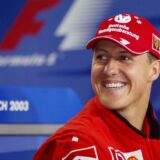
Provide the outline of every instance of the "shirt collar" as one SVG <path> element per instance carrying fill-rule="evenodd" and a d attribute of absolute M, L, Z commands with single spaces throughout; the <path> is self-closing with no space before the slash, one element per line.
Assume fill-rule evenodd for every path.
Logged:
<path fill-rule="evenodd" d="M 110 127 L 114 130 L 117 130 L 117 132 L 121 132 L 122 134 L 126 134 L 126 136 L 133 136 L 138 138 L 143 137 L 149 137 L 153 139 L 160 139 L 160 126 L 153 110 L 151 103 L 149 103 L 146 115 L 144 122 L 144 131 L 141 131 L 136 128 L 128 122 L 125 118 L 115 111 L 112 111 L 103 106 L 99 100 L 98 97 L 95 97 L 94 99 L 97 105 L 96 105 L 98 108 L 97 112 L 99 112 L 99 113 L 105 122 Z M 113 124 L 114 121 L 114 126 Z"/>

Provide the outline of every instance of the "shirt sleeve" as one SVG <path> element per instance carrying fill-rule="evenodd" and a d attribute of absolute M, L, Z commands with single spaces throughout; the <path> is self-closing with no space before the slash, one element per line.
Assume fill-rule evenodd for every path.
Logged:
<path fill-rule="evenodd" d="M 54 140 L 44 146 L 38 151 L 33 160 L 82 160 L 91 159 L 96 160 L 98 159 L 98 155 L 96 146 L 95 145 L 90 139 L 90 138 L 83 135 L 81 136 L 69 136 L 62 138 Z"/>

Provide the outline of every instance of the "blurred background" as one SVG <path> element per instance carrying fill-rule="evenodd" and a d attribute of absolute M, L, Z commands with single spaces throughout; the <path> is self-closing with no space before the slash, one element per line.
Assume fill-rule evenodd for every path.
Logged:
<path fill-rule="evenodd" d="M 160 10 L 159 12 L 160 1 L 143 0 L 135 1 L 122 0 L 118 1 L 112 0 L 26 0 L 2 0 L 0 6 L 0 143 L 0 160 L 30 160 L 41 144 L 53 133 L 77 113 L 94 94 L 93 94 L 90 82 L 90 70 L 92 54 L 85 49 L 86 42 L 95 34 L 95 31 L 101 21 L 116 14 L 123 13 L 133 13 L 146 18 L 160 31 Z M 160 121 L 160 78 L 154 84 L 151 99 Z"/>

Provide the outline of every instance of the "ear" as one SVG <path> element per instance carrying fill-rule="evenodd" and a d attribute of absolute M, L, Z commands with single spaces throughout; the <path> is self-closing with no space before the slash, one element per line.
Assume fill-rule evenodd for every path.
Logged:
<path fill-rule="evenodd" d="M 151 66 L 150 70 L 151 68 L 150 77 L 150 81 L 154 81 L 155 80 L 159 77 L 160 73 L 160 60 L 156 60 L 152 62 L 150 68 Z"/>

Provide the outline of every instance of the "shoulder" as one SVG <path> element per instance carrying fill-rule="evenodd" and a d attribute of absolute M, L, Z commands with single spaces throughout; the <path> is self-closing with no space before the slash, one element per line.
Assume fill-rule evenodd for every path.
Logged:
<path fill-rule="evenodd" d="M 96 106 L 95 99 L 97 98 L 92 98 L 94 99 L 91 99 L 81 111 L 74 117 L 65 124 L 65 126 L 60 129 L 60 131 L 64 131 L 68 130 L 72 131 L 70 130 L 85 132 L 86 132 L 87 129 L 88 134 L 91 128 L 93 129 L 96 128 L 97 123 L 101 118 L 100 113 L 99 115 L 99 110 L 97 108 L 97 104 Z"/>
<path fill-rule="evenodd" d="M 74 157 L 83 155 L 87 157 L 90 157 L 90 155 L 95 155 L 97 152 L 95 144 L 93 140 L 88 135 L 83 133 L 84 132 L 71 131 L 67 131 L 67 130 L 64 132 L 55 134 L 46 141 L 35 155 L 33 160 L 46 160 L 60 159 L 65 160 L 74 159 Z"/>
<path fill-rule="evenodd" d="M 99 130 L 97 130 L 98 126 L 97 123 L 98 115 L 93 102 L 89 102 L 79 114 L 77 115 L 61 128 L 43 144 L 36 154 L 33 160 L 41 160 L 48 159 L 46 160 L 59 159 L 65 160 L 64 156 L 65 157 L 73 157 L 76 155 L 84 155 L 90 157 L 90 154 L 95 155 L 97 151 L 95 138 L 95 136 L 97 140 L 100 134 Z"/>

